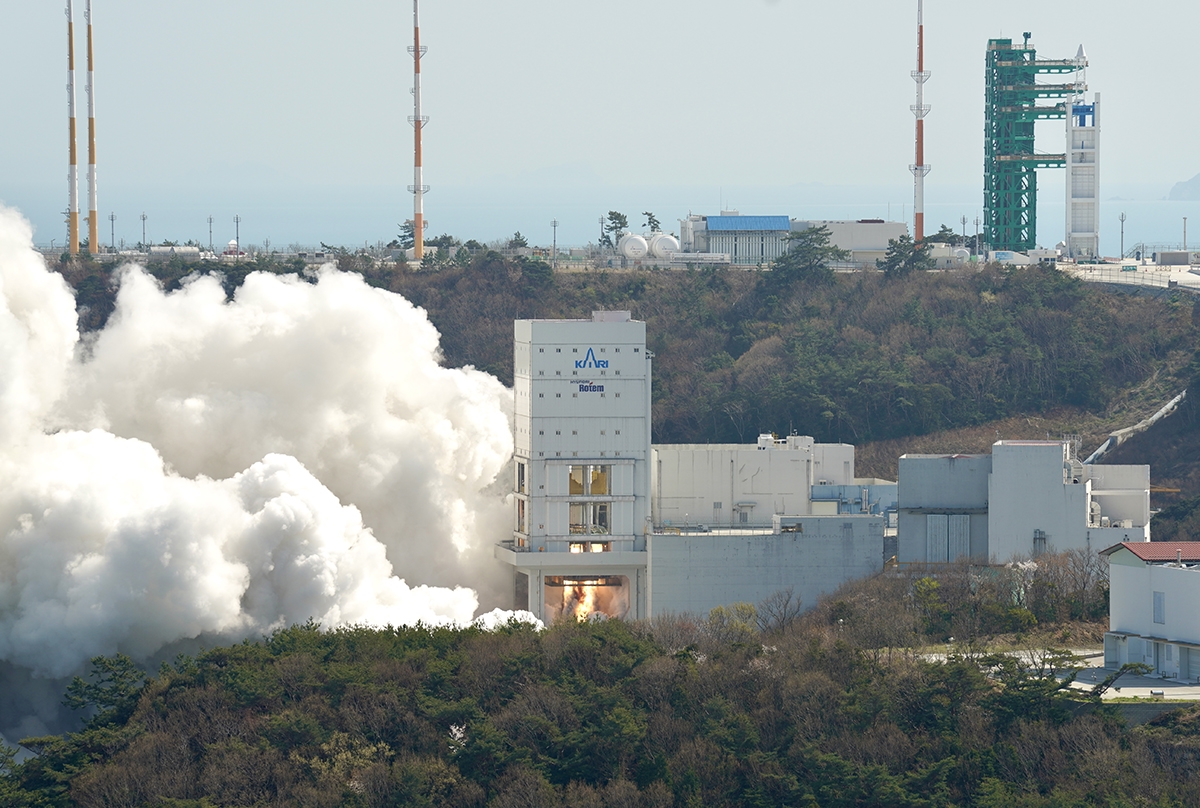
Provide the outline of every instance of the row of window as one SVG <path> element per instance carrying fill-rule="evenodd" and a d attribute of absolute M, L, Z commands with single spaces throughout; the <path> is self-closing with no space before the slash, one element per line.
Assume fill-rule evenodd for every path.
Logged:
<path fill-rule="evenodd" d="M 545 376 L 545 370 L 538 370 L 538 376 Z M 561 376 L 563 375 L 561 370 L 555 370 L 555 376 Z M 578 370 L 573 370 L 571 374 L 573 376 L 578 376 L 580 375 Z M 599 375 L 603 376 L 607 374 L 606 370 L 599 370 Z M 615 375 L 619 376 L 621 374 L 620 370 L 614 370 Z M 595 375 L 594 371 L 587 375 Z"/>
<path fill-rule="evenodd" d="M 601 346 L 598 350 L 599 353 L 606 353 L 606 348 Z M 614 353 L 621 353 L 621 348 L 619 347 L 614 348 Z M 634 347 L 632 351 L 636 353 L 640 352 L 640 347 Z M 578 353 L 580 349 L 576 348 L 572 348 L 572 353 Z M 562 348 L 555 348 L 556 353 L 562 353 Z M 544 347 L 538 349 L 540 353 L 544 353 L 546 349 Z"/>
<path fill-rule="evenodd" d="M 578 392 L 572 393 L 572 398 L 578 398 Z M 538 395 L 539 398 L 544 398 L 545 394 L 540 392 Z M 561 398 L 562 394 L 557 392 L 555 395 L 556 398 Z M 613 395 L 618 398 L 621 397 L 621 393 L 618 392 Z M 606 393 L 601 393 L 599 394 L 601 398 L 606 397 Z"/>
<path fill-rule="evenodd" d="M 562 436 L 562 430 L 555 430 L 555 436 Z M 577 430 L 572 430 L 570 435 L 576 436 L 579 434 Z M 600 430 L 599 433 L 601 436 L 605 436 L 607 430 Z M 545 431 L 540 429 L 538 433 L 541 437 L 545 435 Z M 621 430 L 614 430 L 614 435 L 621 435 Z"/>

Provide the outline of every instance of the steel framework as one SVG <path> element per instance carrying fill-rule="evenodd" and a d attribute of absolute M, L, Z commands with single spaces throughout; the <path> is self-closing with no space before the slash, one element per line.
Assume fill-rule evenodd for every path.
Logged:
<path fill-rule="evenodd" d="M 1029 45 L 1029 34 L 1025 34 L 1024 44 L 1014 45 L 1011 39 L 993 39 L 988 42 L 986 81 L 985 144 L 984 239 L 995 250 L 1025 251 L 1036 247 L 1037 168 L 1064 167 L 1066 154 L 1038 154 L 1035 150 L 1035 123 L 1040 120 L 1066 118 L 1067 103 L 1058 99 L 1071 98 L 1085 91 L 1087 86 L 1073 78 L 1081 66 L 1076 60 L 1038 60 L 1035 49 Z M 1073 80 L 1065 83 L 1037 83 L 1037 77 L 1045 74 L 1058 75 L 1072 74 Z M 1055 103 L 1038 105 L 1048 99 Z"/>

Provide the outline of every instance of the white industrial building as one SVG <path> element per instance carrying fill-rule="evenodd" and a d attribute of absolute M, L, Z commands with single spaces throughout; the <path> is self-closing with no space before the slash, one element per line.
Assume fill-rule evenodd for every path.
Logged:
<path fill-rule="evenodd" d="M 1110 627 L 1104 638 L 1104 663 L 1106 668 L 1117 669 L 1127 663 L 1142 663 L 1150 666 L 1154 674 L 1167 678 L 1200 680 L 1200 542 L 1123 542 L 1101 552 L 1109 560 L 1110 608 Z"/>
<path fill-rule="evenodd" d="M 908 225 L 903 222 L 890 222 L 880 219 L 863 219 L 859 220 L 792 220 L 791 227 L 794 233 L 812 228 L 827 227 L 831 234 L 830 241 L 831 245 L 851 252 L 850 262 L 858 266 L 873 265 L 885 257 L 888 247 L 888 242 L 908 235 Z"/>
<path fill-rule="evenodd" d="M 901 222 L 888 222 L 881 219 L 841 220 L 797 220 L 782 216 L 743 216 L 737 211 L 722 211 L 720 216 L 692 215 L 680 221 L 680 246 L 684 253 L 678 260 L 685 260 L 689 253 L 729 253 L 731 264 L 747 266 L 768 265 L 789 250 L 788 236 L 811 228 L 826 227 L 831 232 L 830 245 L 851 252 L 850 263 L 861 266 L 872 265 L 885 257 L 889 241 L 908 234 L 908 224 Z"/>
<path fill-rule="evenodd" d="M 646 349 L 645 323 L 632 320 L 629 312 L 596 312 L 590 320 L 516 320 L 514 360 L 515 434 L 513 538 L 496 547 L 495 556 L 514 570 L 515 605 L 546 620 L 597 613 L 633 619 L 686 611 L 703 611 L 737 601 L 758 602 L 774 591 L 791 587 L 807 606 L 848 579 L 880 572 L 883 566 L 885 516 L 870 513 L 872 501 L 885 501 L 887 484 L 871 480 L 876 500 L 866 494 L 843 515 L 813 515 L 812 487 L 818 483 L 838 489 L 853 484 L 853 446 L 816 444 L 811 437 L 762 438 L 757 445 L 650 446 L 651 355 Z M 821 507 L 825 514 L 840 514 L 840 501 L 832 498 Z"/>
<path fill-rule="evenodd" d="M 1120 541 L 1148 542 L 1150 537 L 1149 466 L 1089 465 L 1077 460 L 1072 441 L 997 441 L 990 455 L 903 455 L 899 461 L 898 498 L 898 560 L 903 563 L 943 563 L 967 557 L 980 563 L 1004 562 L 1014 558 L 1079 549 L 1097 551 Z"/>
<path fill-rule="evenodd" d="M 653 450 L 652 485 L 652 516 L 656 526 L 700 525 L 732 527 L 745 526 L 771 526 L 774 514 L 812 515 L 812 487 L 817 484 L 850 485 L 854 483 L 854 447 L 847 444 L 817 444 L 812 437 L 794 435 L 780 440 L 768 434 L 760 436 L 756 445 L 730 444 L 684 444 L 655 446 Z"/>

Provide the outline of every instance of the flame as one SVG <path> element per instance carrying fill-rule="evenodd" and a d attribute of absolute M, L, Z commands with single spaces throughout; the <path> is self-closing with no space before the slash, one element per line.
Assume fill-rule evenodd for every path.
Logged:
<path fill-rule="evenodd" d="M 578 620 L 586 620 L 596 609 L 596 598 L 599 587 L 592 585 L 578 584 L 573 586 L 564 587 L 563 598 L 563 614 L 571 616 Z"/>

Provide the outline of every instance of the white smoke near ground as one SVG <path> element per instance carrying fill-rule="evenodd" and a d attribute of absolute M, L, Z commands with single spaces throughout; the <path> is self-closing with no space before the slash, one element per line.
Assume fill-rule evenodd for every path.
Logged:
<path fill-rule="evenodd" d="M 326 626 L 472 623 L 482 593 L 500 591 L 490 547 L 509 530 L 509 508 L 493 488 L 511 456 L 511 392 L 487 373 L 439 366 L 438 335 L 422 311 L 397 295 L 371 288 L 360 277 L 325 268 L 309 279 L 252 272 L 230 302 L 215 278 L 199 277 L 169 295 L 138 267 L 124 270 L 115 311 L 103 331 L 80 339 L 71 291 L 32 248 L 32 231 L 17 212 L 0 207 L 0 669 L 54 678 L 77 672 L 92 656 L 121 652 L 142 660 L 183 640 L 254 637 L 311 618 Z M 521 615 L 494 609 L 475 624 L 488 628 Z"/>

